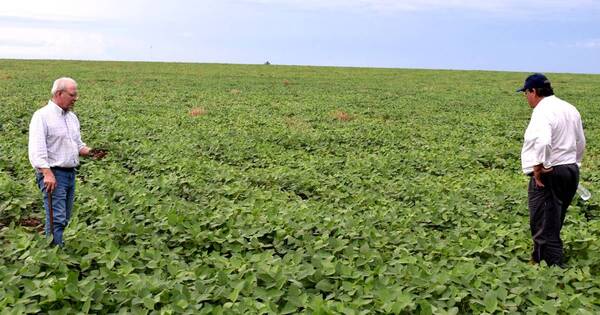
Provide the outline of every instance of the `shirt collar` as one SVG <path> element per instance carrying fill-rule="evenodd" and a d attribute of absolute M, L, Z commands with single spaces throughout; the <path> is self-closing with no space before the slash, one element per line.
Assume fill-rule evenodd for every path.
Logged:
<path fill-rule="evenodd" d="M 547 96 L 543 98 L 540 102 L 541 103 L 550 101 L 555 98 L 555 95 L 549 95 L 551 96 Z"/>
<path fill-rule="evenodd" d="M 65 115 L 69 112 L 64 110 L 51 100 L 48 103 L 48 105 L 52 110 L 54 113 L 62 115 Z"/>
<path fill-rule="evenodd" d="M 544 104 L 551 102 L 555 97 L 555 95 L 550 95 L 552 96 L 547 96 L 542 99 L 536 106 L 534 109 L 534 110 L 540 108 L 544 106 Z"/>

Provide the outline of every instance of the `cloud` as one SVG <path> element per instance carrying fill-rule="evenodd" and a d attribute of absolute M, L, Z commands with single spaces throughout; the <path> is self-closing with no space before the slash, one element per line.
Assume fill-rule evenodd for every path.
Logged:
<path fill-rule="evenodd" d="M 0 35 L 0 50 L 4 47 L 40 47 L 44 46 L 45 42 L 45 41 L 38 39 L 31 39 L 11 38 L 6 36 Z M 1 27 L 0 30 L 2 30 Z"/>
<path fill-rule="evenodd" d="M 600 38 L 595 38 L 597 39 L 590 39 L 576 42 L 574 46 L 580 48 L 600 48 Z"/>
<path fill-rule="evenodd" d="M 596 10 L 600 9 L 600 5 L 597 1 L 591 0 L 575 0 L 571 1 L 557 0 L 534 0 L 530 1 L 512 0 L 483 1 L 479 0 L 331 0 L 327 1 L 317 0 L 239 0 L 248 3 L 255 3 L 276 6 L 284 5 L 286 6 L 304 9 L 352 9 L 377 11 L 381 12 L 400 11 L 421 11 L 454 9 L 493 12 L 517 13 L 530 10 L 536 10 L 535 14 L 540 14 L 547 11 L 553 11 L 576 8 L 581 9 L 592 9 Z"/>
<path fill-rule="evenodd" d="M 105 55 L 109 43 L 103 35 L 98 33 L 83 32 L 75 30 L 71 30 L 46 28 L 0 27 L 0 57 L 15 58 L 40 58 L 63 59 L 72 59 L 81 58 L 81 56 L 94 56 L 94 58 L 101 58 Z"/>
<path fill-rule="evenodd" d="M 120 59 L 114 51 L 123 51 L 128 48 L 136 48 L 140 46 L 138 38 L 126 38 L 126 27 L 140 22 L 146 18 L 152 19 L 157 16 L 161 10 L 158 6 L 152 6 L 141 0 L 129 0 L 125 1 L 115 0 L 91 1 L 57 0 L 51 1 L 21 0 L 17 1 L 6 1 L 0 8 L 0 58 L 53 59 Z M 123 35 L 118 34 L 119 30 Z"/>
<path fill-rule="evenodd" d="M 5 1 L 0 9 L 0 18 L 18 18 L 33 19 L 47 21 L 80 22 L 102 20 L 124 19 L 133 17 L 143 11 L 143 8 L 147 7 L 142 0 L 134 0 L 120 1 L 114 0 L 92 1 L 59 0 L 47 1 L 23 0 L 17 1 Z"/>

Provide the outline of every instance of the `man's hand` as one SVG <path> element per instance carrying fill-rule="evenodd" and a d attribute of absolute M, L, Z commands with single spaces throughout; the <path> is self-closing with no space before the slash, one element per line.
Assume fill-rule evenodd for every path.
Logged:
<path fill-rule="evenodd" d="M 41 170 L 43 174 L 43 179 L 44 185 L 48 194 L 51 194 L 56 187 L 56 180 L 54 175 L 50 168 L 43 168 L 45 169 L 41 169 Z"/>
<path fill-rule="evenodd" d="M 82 147 L 79 151 L 79 155 L 82 156 L 89 156 L 90 154 L 91 149 L 89 147 L 86 146 Z"/>
<path fill-rule="evenodd" d="M 545 168 L 544 169 L 543 164 L 539 164 L 535 166 L 534 165 L 533 174 L 534 180 L 537 187 L 544 187 L 544 185 L 540 177 L 544 174 L 549 173 L 553 171 L 553 168 Z"/>

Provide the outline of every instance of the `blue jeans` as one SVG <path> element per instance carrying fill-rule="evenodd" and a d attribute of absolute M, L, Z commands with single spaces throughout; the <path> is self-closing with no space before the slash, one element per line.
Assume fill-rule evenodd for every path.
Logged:
<path fill-rule="evenodd" d="M 42 173 L 37 173 L 36 178 L 37 184 L 43 194 L 45 213 L 45 232 L 47 237 L 53 236 L 53 243 L 60 246 L 64 246 L 63 237 L 63 232 L 69 221 L 72 212 L 74 199 L 75 185 L 75 169 L 51 168 L 56 180 L 56 186 L 52 194 L 53 220 L 53 231 L 50 231 L 50 213 L 48 205 L 48 195 L 45 188 Z"/>

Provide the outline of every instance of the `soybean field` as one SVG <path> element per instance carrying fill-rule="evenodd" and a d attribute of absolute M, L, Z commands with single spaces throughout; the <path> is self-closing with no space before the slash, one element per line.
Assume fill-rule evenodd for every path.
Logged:
<path fill-rule="evenodd" d="M 520 170 L 520 150 L 531 112 L 522 94 L 515 92 L 529 73 L 508 72 L 169 63 L 0 60 L 0 314 L 287 314 L 296 313 L 319 314 L 600 314 L 600 75 L 547 73 L 557 96 L 575 105 L 582 115 L 588 145 L 581 170 L 581 181 L 593 194 L 586 202 L 578 198 L 571 204 L 562 234 L 569 269 L 528 264 L 532 246 L 527 207 L 527 178 Z M 42 233 L 45 211 L 27 154 L 28 128 L 32 113 L 49 101 L 52 82 L 63 75 L 78 81 L 80 98 L 75 106 L 85 144 L 108 151 L 104 159 L 82 158 L 78 171 L 74 214 L 65 232 L 65 248 L 51 247 Z"/>

